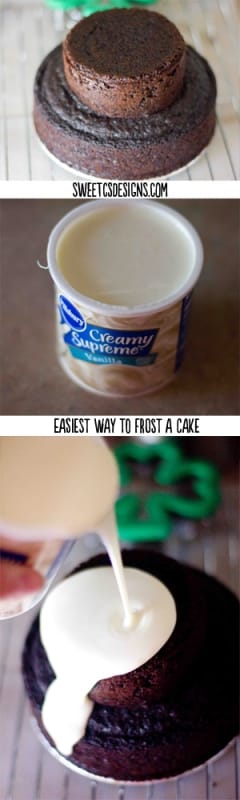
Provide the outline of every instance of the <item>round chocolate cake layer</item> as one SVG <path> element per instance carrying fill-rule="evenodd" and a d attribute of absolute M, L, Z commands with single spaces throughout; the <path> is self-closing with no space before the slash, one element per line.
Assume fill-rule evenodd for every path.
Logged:
<path fill-rule="evenodd" d="M 65 164 L 78 171 L 101 177 L 116 179 L 138 179 L 166 175 L 182 167 L 196 157 L 208 143 L 214 133 L 215 119 L 216 82 L 208 63 L 191 48 L 187 47 L 185 77 L 179 97 L 167 110 L 137 119 L 120 119 L 97 115 L 80 102 L 68 87 L 64 76 L 61 46 L 57 46 L 43 61 L 36 75 L 34 93 L 34 120 L 37 133 L 52 155 Z"/>
<path fill-rule="evenodd" d="M 180 92 L 183 80 L 185 67 L 185 43 L 177 28 L 163 16 L 143 9 L 113 9 L 93 14 L 85 18 L 70 30 L 63 44 L 63 58 L 65 75 L 68 85 L 78 98 L 96 113 L 113 117 L 137 117 L 147 113 L 153 113 L 171 104 Z"/>
<path fill-rule="evenodd" d="M 124 675 L 115 676 L 98 682 L 90 693 L 91 700 L 103 704 L 117 706 L 135 707 L 143 703 L 152 703 L 166 698 L 176 691 L 201 651 L 206 633 L 207 624 L 205 599 L 201 592 L 202 586 L 201 577 L 197 574 L 192 575 L 191 571 L 183 565 L 178 565 L 177 570 L 173 570 L 173 561 L 159 556 L 157 564 L 154 555 L 148 554 L 147 559 L 144 551 L 138 551 L 138 568 L 147 571 L 162 581 L 174 596 L 177 609 L 177 623 L 170 638 L 161 650 L 143 665 Z M 79 566 L 77 571 L 92 568 L 110 563 L 105 555 L 100 555 Z M 35 636 L 32 653 L 35 652 L 36 660 L 41 662 L 44 653 L 39 636 Z M 127 555 L 123 554 L 124 562 L 126 557 L 128 566 L 135 567 L 136 553 L 130 551 Z M 49 664 L 49 678 L 53 680 L 54 674 Z M 37 631 L 38 625 L 38 619 L 35 626 Z M 198 621 L 196 626 L 196 616 Z"/>
<path fill-rule="evenodd" d="M 237 704 L 238 692 L 238 669 L 239 605 L 237 599 L 223 586 L 215 580 L 192 568 L 183 567 L 197 582 L 199 591 L 205 599 L 207 610 L 207 624 L 206 639 L 201 651 L 181 685 L 168 699 L 150 704 L 144 701 L 135 708 L 112 706 L 96 703 L 90 717 L 85 735 L 75 746 L 69 761 L 78 766 L 93 773 L 118 780 L 148 780 L 170 777 L 197 766 L 218 752 L 237 734 L 239 715 Z M 46 691 L 54 676 L 45 653 L 40 643 L 37 620 L 35 621 L 26 640 L 23 656 L 23 672 L 25 685 L 36 720 L 47 741 L 54 745 L 42 725 L 41 710 Z M 144 569 L 156 575 L 158 562 L 161 577 L 164 560 L 168 571 L 175 575 L 183 568 L 171 559 L 144 551 L 131 551 L 124 556 L 124 563 L 142 568 L 144 558 Z M 195 626 L 198 629 L 199 621 L 196 609 Z"/>

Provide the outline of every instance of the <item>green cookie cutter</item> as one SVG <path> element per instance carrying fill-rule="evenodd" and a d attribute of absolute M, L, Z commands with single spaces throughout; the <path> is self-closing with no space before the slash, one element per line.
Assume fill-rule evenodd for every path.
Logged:
<path fill-rule="evenodd" d="M 172 493 L 156 491 L 150 491 L 143 499 L 138 493 L 130 491 L 124 493 L 116 502 L 116 511 L 120 537 L 128 541 L 160 541 L 168 538 L 174 526 L 174 516 L 196 520 L 207 517 L 214 513 L 220 502 L 221 498 L 219 472 L 215 466 L 202 460 L 188 458 L 183 453 L 180 447 L 170 440 L 144 445 L 133 442 L 121 443 L 115 450 L 115 455 L 119 466 L 121 487 L 131 484 L 134 474 L 134 464 L 149 464 L 152 468 L 152 477 L 158 486 L 173 486 L 184 480 L 191 480 L 194 493 L 194 497 L 189 497 L 181 493 Z"/>
<path fill-rule="evenodd" d="M 83 4 L 82 12 L 83 16 L 89 16 L 96 12 L 114 9 L 115 8 L 130 8 L 132 4 L 127 0 L 109 0 L 109 2 L 101 2 L 101 0 L 83 0 Z"/>
<path fill-rule="evenodd" d="M 156 0 L 136 0 L 136 2 L 132 2 L 132 0 L 111 0 L 104 2 L 104 0 L 45 0 L 45 3 L 50 7 L 54 9 L 60 9 L 63 11 L 73 10 L 75 8 L 79 8 L 82 12 L 82 16 L 88 16 L 98 11 L 102 11 L 117 8 L 129 8 L 140 5 L 149 5 L 158 1 Z"/>

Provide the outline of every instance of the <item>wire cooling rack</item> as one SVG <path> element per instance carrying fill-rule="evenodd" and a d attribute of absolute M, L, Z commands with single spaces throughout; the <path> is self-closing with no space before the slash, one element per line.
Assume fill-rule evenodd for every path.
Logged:
<path fill-rule="evenodd" d="M 51 161 L 45 153 L 41 150 L 34 131 L 32 120 L 32 104 L 33 82 L 36 71 L 43 57 L 62 40 L 67 30 L 78 18 L 77 14 L 71 16 L 61 11 L 54 11 L 45 6 L 43 0 L 1 0 L 0 11 L 0 180 L 68 180 L 72 177 L 65 169 Z M 179 27 L 185 39 L 208 59 L 216 75 L 218 84 L 218 118 L 215 136 L 206 151 L 198 161 L 175 176 L 173 180 L 237 180 L 240 176 L 238 146 L 239 142 L 238 91 L 237 9 L 236 0 L 163 0 L 152 7 L 171 18 Z"/>
<path fill-rule="evenodd" d="M 0 758 L 0 800 L 239 800 L 240 776 L 240 747 L 238 742 L 232 743 L 221 756 L 184 777 L 141 786 L 99 783 L 80 776 L 70 771 L 52 757 L 41 745 L 31 727 L 28 704 L 24 694 L 20 672 L 20 656 L 24 639 L 36 610 L 14 620 L 1 622 L 0 627 L 0 714 L 2 739 Z M 224 488 L 222 506 L 213 519 L 199 523 L 181 522 L 175 533 L 165 545 L 164 551 L 184 562 L 195 565 L 218 577 L 234 591 L 238 592 L 239 560 L 239 541 L 237 529 L 237 490 L 229 481 Z M 67 566 L 70 570 L 75 563 L 73 552 Z M 85 556 L 90 555 L 91 545 L 85 545 Z"/>

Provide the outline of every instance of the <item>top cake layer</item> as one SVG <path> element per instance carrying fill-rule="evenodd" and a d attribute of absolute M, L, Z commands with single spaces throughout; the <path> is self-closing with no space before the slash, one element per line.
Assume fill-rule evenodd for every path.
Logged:
<path fill-rule="evenodd" d="M 124 565 L 132 567 L 136 564 L 138 569 L 148 572 L 163 582 L 174 598 L 177 609 L 177 620 L 176 625 L 169 639 L 160 650 L 147 661 L 137 668 L 125 674 L 116 675 L 98 681 L 90 692 L 90 697 L 93 701 L 115 707 L 123 705 L 129 708 L 135 707 L 142 703 L 149 703 L 160 702 L 173 694 L 183 681 L 191 668 L 194 661 L 198 659 L 206 634 L 207 623 L 206 612 L 206 602 L 202 590 L 202 577 L 196 572 L 162 555 L 150 552 L 134 550 L 122 553 Z M 108 563 L 108 558 L 105 554 L 101 554 L 80 565 L 73 574 L 103 566 Z M 43 647 L 39 641 L 34 658 L 43 658 Z M 48 674 L 53 681 L 54 677 L 52 669 L 48 663 Z"/>
<path fill-rule="evenodd" d="M 136 117 L 156 112 L 170 105 L 179 93 L 183 82 L 185 67 L 185 44 L 181 35 L 173 24 L 161 15 L 141 9 L 114 9 L 102 12 L 98 12 L 82 20 L 68 34 L 63 44 L 63 55 L 65 76 L 69 86 L 79 99 L 95 112 L 115 117 Z"/>

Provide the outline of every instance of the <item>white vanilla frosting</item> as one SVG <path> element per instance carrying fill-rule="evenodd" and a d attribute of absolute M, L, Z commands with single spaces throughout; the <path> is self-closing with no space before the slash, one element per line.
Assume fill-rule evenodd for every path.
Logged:
<path fill-rule="evenodd" d="M 186 230 L 169 215 L 162 214 L 159 205 L 140 203 L 107 204 L 100 209 L 89 206 L 90 211 L 68 225 L 59 238 L 56 251 L 56 258 L 59 269 L 72 288 L 86 296 L 103 303 L 130 308 L 141 305 L 161 301 L 172 295 L 188 280 L 192 270 L 194 259 L 194 247 L 191 238 Z"/>
<path fill-rule="evenodd" d="M 3 437 L 0 440 L 0 520 L 1 532 L 14 537 L 18 534 L 23 539 L 66 538 L 93 531 L 97 523 L 105 517 L 117 497 L 119 489 L 119 477 L 117 463 L 110 449 L 100 439 L 91 437 Z"/>
<path fill-rule="evenodd" d="M 129 672 L 143 664 L 153 656 L 166 642 L 174 629 L 176 621 L 176 610 L 173 598 L 169 591 L 159 580 L 147 573 L 131 568 L 125 568 L 124 572 L 132 615 L 131 625 L 126 625 L 116 581 L 111 567 L 99 567 L 94 569 L 87 569 L 68 578 L 53 589 L 45 601 L 41 613 L 40 624 L 41 638 L 56 677 L 47 691 L 42 710 L 43 723 L 59 751 L 65 755 L 71 754 L 74 744 L 83 737 L 88 719 L 93 707 L 88 695 L 93 686 L 101 679 Z"/>
<path fill-rule="evenodd" d="M 95 683 L 102 679 L 131 671 L 147 661 L 169 639 L 176 622 L 175 603 L 169 591 L 155 578 L 146 573 L 131 569 L 123 569 L 113 506 L 118 493 L 119 481 L 117 464 L 111 451 L 97 438 L 3 437 L 0 443 L 0 525 L 5 534 L 13 535 L 22 532 L 22 539 L 29 540 L 75 536 L 92 531 L 99 534 L 110 556 L 112 567 L 85 570 L 69 578 L 54 588 L 45 601 L 41 613 L 41 637 L 50 662 L 57 676 L 47 691 L 42 712 L 44 725 L 60 751 L 66 755 L 70 754 L 75 743 L 83 736 L 93 704 L 88 695 Z"/>

